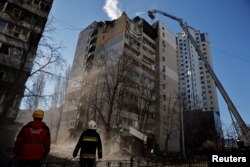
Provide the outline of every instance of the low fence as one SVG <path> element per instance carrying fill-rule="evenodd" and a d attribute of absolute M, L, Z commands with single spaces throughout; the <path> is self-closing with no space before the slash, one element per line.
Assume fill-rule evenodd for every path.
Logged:
<path fill-rule="evenodd" d="M 207 167 L 207 162 L 203 161 L 194 161 L 188 160 L 190 161 L 176 162 L 164 162 L 166 163 L 157 162 L 150 160 L 140 159 L 134 158 L 130 158 L 130 160 L 113 160 L 97 161 L 95 166 L 98 167 Z M 42 167 L 79 167 L 79 163 L 78 160 L 59 159 L 55 160 L 49 159 L 45 161 L 42 161 Z M 17 165 L 15 161 L 0 161 L 0 166 L 3 167 L 14 167 Z"/>
<path fill-rule="evenodd" d="M 131 155 L 131 158 L 120 160 L 101 160 L 96 162 L 95 166 L 98 167 L 207 167 L 207 161 L 206 161 L 191 157 L 186 159 L 179 159 L 176 157 L 171 158 L 155 157 L 146 157 Z M 79 165 L 79 158 L 73 159 L 66 159 L 60 158 L 53 156 L 50 155 L 45 161 L 42 161 L 42 167 L 78 167 Z M 17 162 L 12 159 L 13 153 L 13 151 L 10 151 L 4 148 L 1 148 L 0 151 L 5 153 L 0 155 L 0 167 L 13 167 L 17 166 Z"/>

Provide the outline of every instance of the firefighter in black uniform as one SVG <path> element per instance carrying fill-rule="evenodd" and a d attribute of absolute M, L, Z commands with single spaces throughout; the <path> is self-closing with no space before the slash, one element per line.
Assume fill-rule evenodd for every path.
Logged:
<path fill-rule="evenodd" d="M 98 149 L 98 159 L 101 159 L 102 157 L 102 145 L 99 133 L 97 132 L 96 131 L 97 127 L 95 121 L 92 120 L 88 122 L 88 129 L 83 132 L 80 137 L 76 146 L 74 150 L 73 155 L 74 159 L 76 157 L 79 150 L 81 147 L 80 156 L 80 167 L 93 167 L 95 163 L 96 157 L 96 149 Z"/>

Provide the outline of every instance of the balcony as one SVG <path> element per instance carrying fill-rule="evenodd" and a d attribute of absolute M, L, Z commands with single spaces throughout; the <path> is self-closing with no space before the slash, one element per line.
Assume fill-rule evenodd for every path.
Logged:
<path fill-rule="evenodd" d="M 138 54 L 140 53 L 140 46 L 139 46 L 131 41 L 132 40 L 126 39 L 125 40 L 125 44 L 126 44 L 128 48 L 130 48 Z"/>
<path fill-rule="evenodd" d="M 91 33 L 91 38 L 97 35 L 98 34 L 98 30 L 94 30 L 92 34 Z"/>
<path fill-rule="evenodd" d="M 28 49 L 28 44 L 26 42 L 19 40 L 18 39 L 6 34 L 0 33 L 0 41 L 5 41 L 5 42 L 7 45 L 19 48 L 23 48 L 21 49 L 26 50 Z"/>
<path fill-rule="evenodd" d="M 94 52 L 95 51 L 95 47 L 97 46 L 93 45 L 90 45 L 88 52 L 89 53 Z"/>
<path fill-rule="evenodd" d="M 10 57 L 10 56 L 3 53 L 0 53 L 0 59 L 1 65 L 7 66 L 10 67 L 17 69 L 19 69 L 19 68 L 21 64 L 21 58 L 19 57 Z M 33 63 L 31 61 L 27 61 L 25 64 L 24 69 L 25 71 L 29 71 L 28 72 L 32 70 Z"/>
<path fill-rule="evenodd" d="M 8 0 L 9 2 L 14 4 L 20 7 L 21 8 L 23 8 L 32 13 L 34 13 L 40 16 L 40 17 L 47 18 L 52 5 L 52 0 L 50 3 L 43 1 L 26 0 Z"/>
<path fill-rule="evenodd" d="M 97 37 L 95 37 L 91 39 L 90 44 L 91 45 L 95 44 L 97 40 Z"/>
<path fill-rule="evenodd" d="M 36 17 L 36 15 L 27 11 L 22 10 L 15 8 L 12 6 L 8 6 L 5 10 L 5 12 L 0 12 L 0 20 L 8 22 L 19 26 L 29 30 L 34 29 L 35 32 L 37 33 L 41 33 L 46 20 L 44 18 L 40 17 Z M 17 22 L 13 22 L 13 19 L 18 19 L 19 21 Z"/>

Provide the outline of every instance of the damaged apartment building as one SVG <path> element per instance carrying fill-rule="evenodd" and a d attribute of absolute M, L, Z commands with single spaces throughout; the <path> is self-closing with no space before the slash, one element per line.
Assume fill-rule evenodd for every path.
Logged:
<path fill-rule="evenodd" d="M 120 144 L 129 149 L 134 149 L 129 142 L 139 138 L 129 133 L 131 128 L 135 129 L 147 136 L 148 141 L 153 141 L 157 144 L 160 151 L 179 151 L 179 114 L 178 81 L 175 36 L 162 23 L 158 21 L 151 25 L 139 17 L 131 19 L 124 13 L 119 18 L 111 21 L 99 22 L 93 22 L 80 33 L 75 54 L 66 95 L 58 137 L 61 141 L 71 137 L 78 136 L 78 132 L 86 128 L 88 120 L 93 119 L 97 122 L 98 128 L 102 135 L 108 131 L 114 136 L 119 134 L 121 138 Z"/>
<path fill-rule="evenodd" d="M 20 104 L 24 93 L 25 88 L 25 84 L 31 72 L 33 65 L 33 61 L 35 58 L 35 54 L 47 20 L 50 10 L 52 6 L 53 0 L 1 0 L 0 3 L 0 119 L 1 123 L 0 129 L 2 134 L 10 134 L 10 129 L 6 129 L 8 125 L 13 123 L 18 113 Z M 2 136 L 7 142 L 8 139 Z M 2 145 L 7 146 L 7 143 Z M 15 133 L 11 134 L 15 135 Z"/>

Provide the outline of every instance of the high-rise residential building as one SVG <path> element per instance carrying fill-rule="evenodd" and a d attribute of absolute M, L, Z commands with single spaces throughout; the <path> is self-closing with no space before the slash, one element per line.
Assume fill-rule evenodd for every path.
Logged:
<path fill-rule="evenodd" d="M 24 92 L 25 84 L 32 69 L 33 64 L 32 63 L 35 57 L 35 53 L 47 20 L 48 15 L 52 5 L 53 0 L 18 0 L 20 1 L 12 0 L 1 0 L 0 5 L 0 86 L 0 116 L 5 118 L 9 118 L 14 120 L 17 115 L 18 109 L 20 105 L 21 99 Z"/>
<path fill-rule="evenodd" d="M 66 138 L 75 135 L 79 129 L 86 128 L 87 121 L 93 118 L 104 132 L 106 127 L 112 132 L 118 132 L 123 137 L 136 137 L 129 133 L 130 129 L 139 131 L 148 136 L 148 140 L 152 143 L 153 137 L 159 145 L 160 150 L 179 151 L 179 118 L 178 81 L 175 36 L 162 23 L 158 22 L 151 25 L 138 16 L 130 20 L 124 12 L 119 18 L 111 21 L 99 22 L 93 22 L 80 33 L 70 76 L 69 84 L 67 90 L 65 103 L 63 110 L 58 139 Z M 128 146 L 130 140 L 123 140 L 123 145 L 130 147 L 136 147 L 136 144 Z"/>
<path fill-rule="evenodd" d="M 15 137 L 17 128 L 14 123 L 19 110 L 20 105 L 25 89 L 25 84 L 31 72 L 36 53 L 37 48 L 45 26 L 50 10 L 52 6 L 53 0 L 1 0 L 0 3 L 0 128 L 1 134 L 0 147 L 13 147 Z"/>
<path fill-rule="evenodd" d="M 216 88 L 215 84 L 213 80 L 201 59 L 197 53 L 195 49 L 189 40 L 188 41 L 184 32 L 177 34 L 177 42 L 178 48 L 177 52 L 178 58 L 178 71 L 180 78 L 179 86 L 182 99 L 183 107 L 184 111 L 193 111 L 198 110 L 209 111 L 213 111 L 218 112 L 219 110 L 218 101 L 216 92 Z M 212 56 L 210 46 L 210 42 L 207 33 L 202 33 L 199 31 L 189 27 L 189 30 L 199 46 L 205 57 L 212 67 Z"/>
<path fill-rule="evenodd" d="M 216 87 L 214 82 L 209 72 L 204 65 L 196 50 L 189 40 L 184 32 L 182 32 L 177 34 L 176 40 L 177 44 L 178 69 L 179 77 L 179 85 L 181 101 L 184 113 L 184 120 L 186 145 L 186 149 L 192 149 L 201 148 L 205 143 L 213 141 L 215 147 L 218 148 L 221 146 L 221 141 L 222 133 L 220 117 L 218 102 L 216 91 Z M 212 55 L 210 47 L 210 42 L 207 33 L 202 33 L 189 26 L 189 31 L 197 43 L 211 67 L 213 67 L 212 62 Z M 201 133 L 206 129 L 207 133 Z M 195 143 L 194 138 L 198 139 Z"/>

